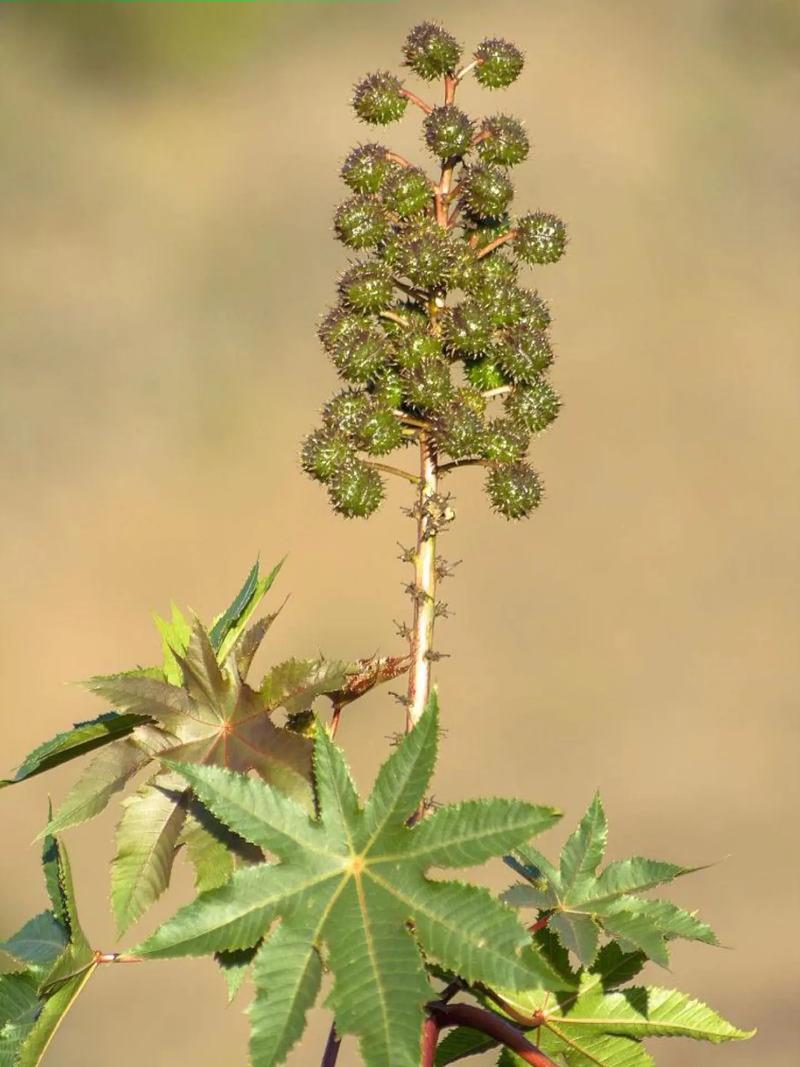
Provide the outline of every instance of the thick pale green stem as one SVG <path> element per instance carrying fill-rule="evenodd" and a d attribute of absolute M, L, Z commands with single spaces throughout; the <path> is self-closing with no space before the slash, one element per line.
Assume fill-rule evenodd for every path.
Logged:
<path fill-rule="evenodd" d="M 414 558 L 413 618 L 410 644 L 411 666 L 409 671 L 407 725 L 408 730 L 418 721 L 425 707 L 430 690 L 433 641 L 436 599 L 436 538 L 438 519 L 431 507 L 437 501 L 437 458 L 434 445 L 423 431 L 419 433 L 420 473 L 419 492 L 416 509 L 417 537 Z"/>

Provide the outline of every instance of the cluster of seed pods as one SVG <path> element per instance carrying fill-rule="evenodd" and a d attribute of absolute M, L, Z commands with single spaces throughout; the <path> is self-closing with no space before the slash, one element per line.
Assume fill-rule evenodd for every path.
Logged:
<path fill-rule="evenodd" d="M 348 517 L 369 516 L 384 498 L 380 458 L 425 436 L 441 465 L 480 464 L 486 468 L 486 490 L 494 510 L 512 520 L 527 515 L 541 500 L 541 480 L 525 459 L 531 440 L 556 418 L 561 401 L 546 377 L 554 357 L 548 335 L 550 312 L 537 293 L 519 285 L 520 264 L 549 264 L 559 259 L 567 245 L 564 224 L 554 215 L 539 211 L 516 217 L 510 213 L 514 190 L 509 171 L 528 157 L 530 146 L 524 126 L 514 117 L 499 113 L 475 121 L 454 103 L 456 88 L 469 73 L 486 89 L 503 89 L 517 78 L 525 62 L 519 49 L 503 39 L 485 39 L 462 67 L 462 47 L 444 28 L 428 21 L 412 29 L 403 47 L 404 65 L 425 81 L 444 82 L 444 103 L 434 106 L 417 97 L 393 74 L 379 70 L 356 85 L 352 103 L 358 118 L 375 127 L 400 120 L 411 105 L 423 113 L 423 145 L 437 159 L 441 174 L 434 180 L 421 168 L 381 144 L 369 142 L 355 147 L 345 160 L 340 173 L 351 194 L 335 211 L 335 233 L 347 247 L 360 255 L 339 278 L 338 303 L 323 317 L 318 336 L 346 386 L 323 408 L 322 423 L 302 444 L 302 468 L 327 487 L 334 510 Z"/>

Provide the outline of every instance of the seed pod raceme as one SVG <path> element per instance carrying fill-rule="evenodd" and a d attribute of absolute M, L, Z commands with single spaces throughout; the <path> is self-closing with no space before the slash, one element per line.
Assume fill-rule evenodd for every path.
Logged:
<path fill-rule="evenodd" d="M 367 517 L 376 511 L 384 498 L 384 484 L 377 471 L 363 462 L 356 459 L 338 471 L 329 483 L 329 497 L 334 510 L 348 518 Z"/>
<path fill-rule="evenodd" d="M 440 450 L 448 454 L 454 461 L 482 454 L 486 444 L 486 426 L 483 416 L 461 398 L 456 397 L 445 408 L 438 413 L 434 422 L 434 431 L 437 444 Z"/>
<path fill-rule="evenodd" d="M 385 259 L 397 274 L 409 279 L 413 285 L 426 289 L 443 285 L 452 272 L 457 261 L 455 245 L 446 232 L 431 220 L 424 219 L 409 226 L 405 231 L 396 234 L 386 243 L 383 253 Z"/>
<path fill-rule="evenodd" d="M 437 361 L 445 364 L 444 355 L 441 342 L 426 329 L 413 328 L 401 333 L 398 338 L 395 358 L 400 367 L 407 369 L 411 369 L 421 366 L 424 362 Z"/>
<path fill-rule="evenodd" d="M 490 345 L 493 333 L 493 325 L 483 306 L 477 301 L 468 299 L 456 306 L 448 309 L 442 319 L 442 334 L 448 349 L 458 355 L 476 356 L 486 351 Z"/>
<path fill-rule="evenodd" d="M 337 369 L 346 380 L 355 383 L 365 383 L 371 381 L 392 356 L 392 346 L 391 341 L 375 319 L 369 315 L 349 311 L 338 306 L 330 312 L 323 322 L 319 332 L 324 345 Z"/>
<path fill-rule="evenodd" d="M 449 159 L 461 156 L 468 152 L 472 144 L 473 124 L 465 112 L 451 103 L 434 108 L 424 121 L 424 136 L 426 144 L 433 154 L 440 159 Z"/>
<path fill-rule="evenodd" d="M 404 94 L 400 80 L 386 71 L 379 71 L 365 77 L 355 88 L 353 98 L 353 106 L 356 113 L 363 121 L 375 125 L 386 125 L 401 118 L 406 110 L 408 99 Z"/>
<path fill-rule="evenodd" d="M 444 409 L 453 397 L 453 386 L 448 362 L 443 359 L 428 359 L 418 365 L 403 371 L 401 376 L 403 381 L 406 400 L 411 407 L 422 414 L 433 414 Z"/>
<path fill-rule="evenodd" d="M 384 455 L 390 453 L 403 444 L 402 425 L 390 409 L 382 406 L 376 401 L 372 406 L 367 416 L 361 422 L 355 435 L 355 442 L 359 448 L 374 456 Z"/>
<path fill-rule="evenodd" d="M 490 421 L 487 428 L 486 441 L 484 451 L 485 458 L 502 463 L 511 463 L 522 459 L 529 446 L 530 434 L 520 425 L 507 418 L 499 418 Z"/>
<path fill-rule="evenodd" d="M 354 148 L 344 161 L 340 172 L 343 180 L 356 194 L 373 194 L 379 192 L 392 166 L 387 156 L 387 150 L 379 144 L 369 143 Z"/>
<path fill-rule="evenodd" d="M 512 383 L 532 386 L 552 362 L 553 354 L 546 333 L 542 330 L 518 325 L 509 330 L 495 348 L 495 356 L 498 365 Z"/>
<path fill-rule="evenodd" d="M 361 426 L 372 413 L 375 406 L 373 399 L 366 393 L 359 391 L 347 389 L 334 396 L 323 408 L 323 426 L 331 431 L 337 431 L 351 438 L 355 438 Z"/>
<path fill-rule="evenodd" d="M 465 363 L 464 369 L 467 380 L 475 387 L 483 391 L 493 390 L 510 384 L 508 380 L 494 359 L 490 356 L 486 356 L 473 360 Z"/>
<path fill-rule="evenodd" d="M 562 221 L 553 215 L 541 212 L 525 215 L 516 224 L 517 232 L 513 240 L 513 251 L 522 259 L 531 264 L 544 264 L 556 262 L 564 253 L 566 245 L 566 230 Z"/>
<path fill-rule="evenodd" d="M 479 45 L 474 54 L 477 62 L 474 72 L 476 80 L 483 86 L 490 89 L 505 88 L 514 82 L 521 72 L 524 64 L 524 55 L 515 45 L 502 39 L 486 39 Z"/>
<path fill-rule="evenodd" d="M 426 21 L 412 28 L 403 46 L 404 63 L 425 81 L 432 81 L 454 71 L 461 57 L 462 49 L 453 36 L 436 23 Z"/>
<path fill-rule="evenodd" d="M 467 263 L 459 274 L 458 283 L 463 290 L 477 299 L 490 301 L 494 296 L 498 285 L 515 285 L 518 274 L 518 264 L 499 249 L 481 258 Z"/>
<path fill-rule="evenodd" d="M 490 467 L 486 482 L 486 490 L 494 509 L 509 520 L 524 518 L 541 502 L 542 486 L 538 476 L 524 460 L 510 463 L 495 463 Z"/>

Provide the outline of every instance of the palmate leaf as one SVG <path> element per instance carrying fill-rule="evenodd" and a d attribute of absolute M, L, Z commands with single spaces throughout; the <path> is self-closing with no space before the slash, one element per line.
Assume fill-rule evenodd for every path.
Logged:
<path fill-rule="evenodd" d="M 128 736 L 145 718 L 135 714 L 120 714 L 111 710 L 93 720 L 75 724 L 73 728 L 58 735 L 34 749 L 19 766 L 13 779 L 0 779 L 0 788 L 21 782 L 123 737 Z"/>
<path fill-rule="evenodd" d="M 612 863 L 598 873 L 604 856 L 607 838 L 607 823 L 600 797 L 595 796 L 578 828 L 567 840 L 557 869 L 533 849 L 518 849 L 506 862 L 526 880 L 511 887 L 502 898 L 517 907 L 534 907 L 548 915 L 550 925 L 566 948 L 573 952 L 586 967 L 597 957 L 601 931 L 642 951 L 651 959 L 663 966 L 669 963 L 667 940 L 679 937 L 716 945 L 716 938 L 711 928 L 690 913 L 667 901 L 644 899 L 637 895 L 695 870 L 664 862 L 637 857 Z"/>
<path fill-rule="evenodd" d="M 42 855 L 45 880 L 53 909 L 37 916 L 0 946 L 23 970 L 0 976 L 0 1067 L 37 1067 L 65 1015 L 96 968 L 98 961 L 83 932 L 78 917 L 69 863 L 65 850 L 55 838 L 47 837 Z"/>
<path fill-rule="evenodd" d="M 263 782 L 214 767 L 175 766 L 216 817 L 281 861 L 237 871 L 226 885 L 202 895 L 166 923 L 133 952 L 153 959 L 249 948 L 265 937 L 255 959 L 256 998 L 251 1010 L 253 1063 L 280 1064 L 304 1028 L 305 1016 L 318 991 L 323 951 L 334 978 L 330 1000 L 339 1033 L 356 1033 L 367 1065 L 418 1065 L 423 1005 L 432 995 L 421 954 L 471 980 L 515 987 L 574 988 L 531 944 L 529 935 L 506 907 L 481 888 L 452 881 L 430 881 L 424 874 L 429 866 L 455 867 L 480 863 L 552 825 L 559 816 L 554 810 L 517 802 L 490 800 L 442 809 L 413 827 L 407 825 L 429 782 L 436 756 L 439 712 L 433 699 L 420 721 L 381 768 L 371 796 L 362 808 L 342 755 L 323 729 L 317 731 L 314 754 L 318 817 L 312 816 L 294 801 Z"/>
<path fill-rule="evenodd" d="M 508 1016 L 523 1028 L 526 1017 L 532 1021 L 525 1035 L 556 1063 L 574 1067 L 650 1067 L 653 1061 L 641 1040 L 659 1036 L 686 1037 L 713 1043 L 745 1039 L 753 1035 L 731 1025 L 707 1006 L 677 991 L 626 984 L 637 975 L 646 960 L 641 952 L 626 953 L 612 941 L 601 950 L 592 968 L 574 972 L 575 990 L 554 993 L 541 989 L 530 989 L 524 992 L 499 990 L 508 1008 Z M 436 1062 L 439 1067 L 465 1059 L 492 1046 L 485 1035 L 461 1027 L 445 1037 L 438 1050 Z M 561 970 L 565 964 L 564 951 L 552 931 L 540 930 L 534 938 L 542 954 Z M 524 1061 L 505 1049 L 498 1060 L 499 1067 L 521 1066 Z M 497 1011 L 497 1003 L 489 1003 Z"/>

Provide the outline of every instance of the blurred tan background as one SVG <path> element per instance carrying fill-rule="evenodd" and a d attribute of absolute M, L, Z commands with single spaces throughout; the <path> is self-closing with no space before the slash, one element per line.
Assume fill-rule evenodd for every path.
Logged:
<path fill-rule="evenodd" d="M 407 611 L 395 542 L 410 537 L 397 488 L 375 520 L 362 524 L 335 519 L 321 490 L 297 471 L 297 445 L 336 384 L 314 334 L 346 254 L 331 236 L 331 211 L 343 194 L 337 167 L 351 144 L 371 136 L 347 108 L 351 82 L 369 69 L 396 65 L 403 36 L 415 19 L 438 17 L 469 46 L 490 34 L 506 35 L 528 51 L 524 78 L 504 95 L 465 88 L 464 107 L 520 114 L 536 147 L 517 175 L 517 206 L 553 210 L 567 219 L 573 239 L 566 260 L 532 278 L 554 307 L 564 414 L 532 455 L 549 484 L 546 504 L 530 522 L 511 527 L 488 513 L 476 474 L 453 478 L 459 517 L 444 550 L 464 563 L 444 594 L 455 616 L 441 627 L 439 679 L 448 734 L 435 784 L 438 798 L 511 792 L 565 808 L 571 826 L 598 785 L 610 811 L 612 856 L 638 852 L 691 864 L 727 860 L 676 887 L 676 899 L 703 912 L 732 951 L 677 945 L 669 981 L 704 998 L 741 1025 L 761 1027 L 755 1044 L 717 1049 L 671 1042 L 652 1045 L 662 1065 L 796 1063 L 797 888 L 796 871 L 799 466 L 798 373 L 800 13 L 794 0 L 541 0 L 537 3 L 4 5 L 0 17 L 0 119 L 2 524 L 0 531 L 4 773 L 41 739 L 103 709 L 67 681 L 157 658 L 149 614 L 175 601 L 209 616 L 227 603 L 257 552 L 267 564 L 291 552 L 277 592 L 293 596 L 271 639 L 271 658 L 326 652 L 346 657 L 399 649 L 392 622 Z M 208 961 L 110 969 L 95 979 L 52 1047 L 53 1067 L 204 1066 L 245 1063 L 245 999 L 226 1011 L 221 981 Z M 33 840 L 50 794 L 60 799 L 77 772 L 75 765 L 0 794 L 3 834 L 0 929 L 8 931 L 45 903 Z M 85 923 L 97 947 L 115 947 L 106 905 L 113 814 L 69 835 Z M 340 732 L 365 787 L 401 714 L 385 692 L 354 710 Z M 385 138 L 423 161 L 417 117 L 411 111 Z M 294 1065 L 318 1063 L 327 1017 L 320 1011 Z M 183 868 L 167 900 L 127 943 L 192 894 Z M 542 841 L 555 852 L 563 832 Z"/>

